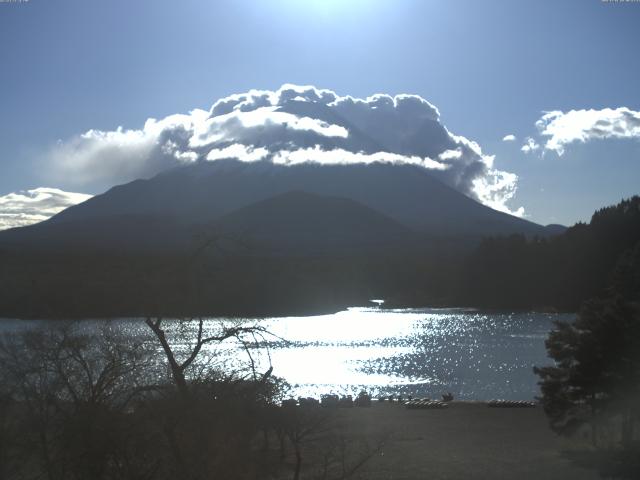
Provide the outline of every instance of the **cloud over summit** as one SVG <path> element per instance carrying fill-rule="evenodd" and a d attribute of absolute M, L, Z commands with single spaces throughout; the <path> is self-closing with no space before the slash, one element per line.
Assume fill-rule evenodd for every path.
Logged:
<path fill-rule="evenodd" d="M 512 213 L 507 204 L 515 193 L 517 178 L 514 174 L 493 169 L 493 156 L 485 155 L 478 144 L 464 137 L 453 134 L 441 123 L 439 110 L 426 100 L 416 95 L 374 95 L 364 99 L 339 95 L 332 91 L 308 86 L 285 85 L 275 91 L 255 90 L 222 98 L 214 103 L 210 110 L 195 109 L 188 114 L 175 114 L 162 119 L 148 119 L 142 129 L 105 131 L 91 130 L 56 145 L 48 155 L 53 172 L 67 179 L 71 177 L 80 185 L 96 182 L 114 184 L 152 175 L 177 164 L 233 158 L 248 162 L 267 161 L 288 165 L 310 162 L 322 164 L 355 163 L 406 163 L 420 166 L 451 187 L 494 208 Z"/>

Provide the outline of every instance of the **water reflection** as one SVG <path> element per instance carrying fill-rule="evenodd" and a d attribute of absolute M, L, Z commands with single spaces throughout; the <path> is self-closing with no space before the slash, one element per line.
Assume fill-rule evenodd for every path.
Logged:
<path fill-rule="evenodd" d="M 355 308 L 332 315 L 302 318 L 277 318 L 265 320 L 263 324 L 272 332 L 291 341 L 290 345 L 275 342 L 269 345 L 275 373 L 287 379 L 295 388 L 296 394 L 317 396 L 330 391 L 338 393 L 357 393 L 358 389 L 365 388 L 376 394 L 396 394 L 437 397 L 445 391 L 451 391 L 457 398 L 472 399 L 531 399 L 538 394 L 537 380 L 532 371 L 532 366 L 548 364 L 544 341 L 553 321 L 562 316 L 546 314 L 485 314 L 469 310 L 388 310 Z"/>
<path fill-rule="evenodd" d="M 258 370 L 265 371 L 273 364 L 273 374 L 284 378 L 293 386 L 293 396 L 318 396 L 324 393 L 355 394 L 363 388 L 377 395 L 395 394 L 436 397 L 448 390 L 461 399 L 531 399 L 539 393 L 532 366 L 549 364 L 543 342 L 554 320 L 571 316 L 531 313 L 513 314 L 486 314 L 470 310 L 450 309 L 414 309 L 388 310 L 376 308 L 353 308 L 336 314 L 307 317 L 291 317 L 243 320 L 247 324 L 259 324 L 274 335 L 263 337 L 249 350 Z M 232 369 L 238 368 L 247 361 L 246 351 L 236 343 L 230 341 L 204 352 L 220 364 Z M 177 349 L 187 350 L 196 332 L 194 324 L 166 320 L 167 335 L 178 340 Z M 150 334 L 141 319 L 122 319 L 111 322 L 111 326 L 133 337 Z M 228 325 L 239 321 L 212 319 L 205 322 L 205 333 L 215 333 L 223 322 Z M 3 320 L 2 330 L 25 328 L 24 323 Z M 86 321 L 81 327 L 91 330 L 103 324 L 98 321 Z M 29 326 L 41 326 L 40 322 Z"/>

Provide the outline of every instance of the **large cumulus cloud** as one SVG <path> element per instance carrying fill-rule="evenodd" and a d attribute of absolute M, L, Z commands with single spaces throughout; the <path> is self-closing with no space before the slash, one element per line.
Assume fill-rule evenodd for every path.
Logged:
<path fill-rule="evenodd" d="M 492 156 L 484 154 L 477 143 L 448 131 L 441 121 L 438 109 L 423 98 L 415 95 L 376 95 L 363 99 L 339 95 L 332 91 L 308 86 L 285 85 L 276 91 L 254 90 L 220 99 L 207 111 L 198 109 L 186 114 L 171 115 L 163 119 L 148 119 L 142 129 L 105 131 L 92 130 L 56 145 L 48 157 L 54 173 L 66 179 L 72 178 L 80 185 L 93 182 L 118 183 L 140 177 L 148 177 L 175 164 L 233 158 L 248 162 L 267 161 L 290 165 L 304 162 L 327 163 L 408 163 L 423 167 L 440 180 L 461 192 L 496 209 L 522 215 L 522 209 L 512 212 L 507 205 L 516 192 L 517 175 L 494 169 Z"/>
<path fill-rule="evenodd" d="M 82 202 L 90 198 L 90 195 L 68 192 L 52 188 L 39 188 L 31 190 L 23 191 L 0 196 L 0 230 L 17 227 L 25 226 L 45 220 L 65 209 L 71 206 Z"/>

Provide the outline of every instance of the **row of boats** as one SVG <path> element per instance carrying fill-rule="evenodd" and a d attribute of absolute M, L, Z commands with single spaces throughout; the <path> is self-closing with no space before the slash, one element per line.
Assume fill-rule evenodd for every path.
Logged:
<path fill-rule="evenodd" d="M 337 408 L 366 407 L 370 407 L 372 403 L 372 399 L 370 395 L 365 392 L 361 392 L 355 399 L 351 395 L 343 396 L 339 396 L 334 394 L 322 395 L 320 400 L 311 397 L 283 400 L 282 407 L 314 407 Z M 391 403 L 395 403 L 403 405 L 408 409 L 443 409 L 448 407 L 452 400 L 452 396 L 443 396 L 443 400 L 434 400 L 427 398 L 411 398 L 405 399 L 401 397 L 387 397 L 376 399 L 380 403 L 384 402 Z M 525 401 L 518 401 L 497 399 L 486 402 L 487 406 L 491 408 L 533 408 L 537 406 L 537 402 Z"/>

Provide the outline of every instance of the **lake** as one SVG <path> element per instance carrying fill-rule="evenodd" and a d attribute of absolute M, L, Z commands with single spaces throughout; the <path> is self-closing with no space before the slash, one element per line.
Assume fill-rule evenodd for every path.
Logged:
<path fill-rule="evenodd" d="M 404 309 L 352 308 L 334 314 L 316 316 L 251 319 L 243 322 L 264 326 L 273 335 L 248 350 L 259 371 L 264 371 L 273 364 L 273 374 L 283 378 L 292 386 L 292 396 L 319 396 L 324 393 L 357 394 L 362 388 L 375 395 L 397 395 L 438 398 L 445 392 L 452 392 L 457 399 L 482 400 L 497 398 L 531 401 L 539 392 L 533 366 L 551 364 L 543 344 L 554 320 L 571 320 L 572 314 L 515 313 L 511 314 L 486 313 L 462 309 Z M 229 370 L 247 364 L 247 351 L 236 343 L 228 342 L 210 352 Z M 149 334 L 141 319 L 121 319 L 108 322 L 110 326 L 131 336 Z M 184 338 L 176 344 L 186 347 L 186 340 L 195 336 L 194 326 L 167 321 L 167 331 L 170 338 Z M 50 322 L 26 322 L 3 320 L 1 330 L 8 331 L 45 325 Z M 92 320 L 82 322 L 82 329 L 92 330 L 104 322 Z M 221 320 L 207 320 L 206 329 L 212 331 L 219 327 Z"/>

